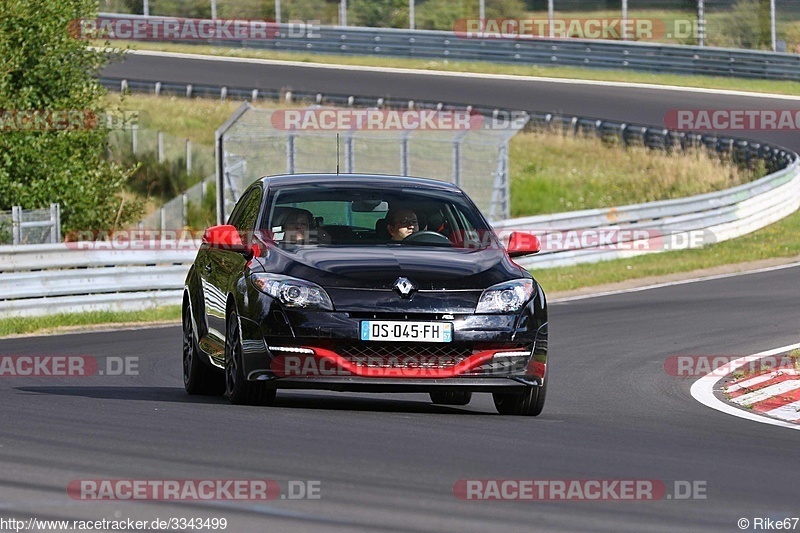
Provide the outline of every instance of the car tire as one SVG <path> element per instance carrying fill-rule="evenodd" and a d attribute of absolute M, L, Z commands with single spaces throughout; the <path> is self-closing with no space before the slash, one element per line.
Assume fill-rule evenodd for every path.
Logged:
<path fill-rule="evenodd" d="M 248 381 L 244 375 L 242 364 L 242 348 L 241 331 L 238 316 L 235 311 L 228 315 L 226 330 L 225 353 L 225 393 L 233 404 L 240 405 L 271 405 L 276 397 L 276 389 L 267 387 L 265 382 L 253 381 Z"/>
<path fill-rule="evenodd" d="M 493 393 L 494 404 L 498 412 L 503 415 L 532 416 L 537 416 L 542 412 L 546 398 L 547 380 L 543 385 L 538 387 L 530 387 L 525 393 Z"/>
<path fill-rule="evenodd" d="M 187 394 L 194 395 L 218 396 L 224 393 L 225 389 L 224 377 L 222 373 L 214 369 L 200 358 L 198 343 L 195 338 L 191 312 L 188 306 L 184 306 L 183 315 L 183 348 L 182 360 L 184 385 Z"/>
<path fill-rule="evenodd" d="M 455 405 L 462 406 L 467 405 L 471 401 L 472 395 L 472 391 L 447 391 L 445 392 L 431 392 L 430 396 L 432 403 L 440 405 Z"/>

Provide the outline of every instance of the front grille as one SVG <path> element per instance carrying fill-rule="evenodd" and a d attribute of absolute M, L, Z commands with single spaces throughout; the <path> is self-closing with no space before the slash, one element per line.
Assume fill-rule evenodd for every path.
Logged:
<path fill-rule="evenodd" d="M 341 356 L 352 363 L 373 368 L 451 368 L 469 357 L 473 352 L 472 346 L 465 344 L 437 343 L 412 343 L 394 342 L 390 343 L 372 342 L 360 342 L 356 343 L 338 343 L 332 349 Z"/>
<path fill-rule="evenodd" d="M 445 369 L 454 367 L 474 354 L 494 348 L 515 349 L 517 345 L 505 345 L 501 346 L 491 343 L 428 343 L 406 342 L 337 342 L 326 347 L 351 363 L 372 368 L 398 368 L 407 369 L 420 368 Z M 518 345 L 521 349 L 526 345 Z"/>

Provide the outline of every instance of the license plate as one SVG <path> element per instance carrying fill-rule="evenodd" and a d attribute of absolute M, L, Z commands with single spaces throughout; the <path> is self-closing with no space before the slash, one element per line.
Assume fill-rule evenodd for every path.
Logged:
<path fill-rule="evenodd" d="M 361 341 L 401 341 L 424 342 L 437 342 L 444 343 L 452 341 L 452 323 L 438 322 L 380 321 L 361 321 Z"/>

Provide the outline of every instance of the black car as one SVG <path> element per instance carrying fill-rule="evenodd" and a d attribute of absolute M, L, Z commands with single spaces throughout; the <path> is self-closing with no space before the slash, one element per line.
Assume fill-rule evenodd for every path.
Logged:
<path fill-rule="evenodd" d="M 544 292 L 528 271 L 513 262 L 511 257 L 538 252 L 538 239 L 523 233 L 512 233 L 504 247 L 474 203 L 455 185 L 435 180 L 381 175 L 304 174 L 267 177 L 253 183 L 241 196 L 225 225 L 209 228 L 186 280 L 183 301 L 183 368 L 185 389 L 191 394 L 226 394 L 234 404 L 267 405 L 274 401 L 277 388 L 375 392 L 426 392 L 436 404 L 467 405 L 473 392 L 490 392 L 501 414 L 538 415 L 544 406 L 547 384 L 547 312 Z"/>

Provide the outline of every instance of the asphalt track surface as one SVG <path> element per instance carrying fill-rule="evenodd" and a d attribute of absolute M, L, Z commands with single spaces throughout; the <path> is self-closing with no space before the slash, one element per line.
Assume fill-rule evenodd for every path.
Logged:
<path fill-rule="evenodd" d="M 339 68 L 309 68 L 301 66 L 259 64 L 250 62 L 211 61 L 168 57 L 129 55 L 123 62 L 108 66 L 103 72 L 104 77 L 157 82 L 234 87 L 250 89 L 278 89 L 363 96 L 405 98 L 409 99 L 557 113 L 618 120 L 657 126 L 663 125 L 666 112 L 677 109 L 796 110 L 800 107 L 800 99 L 790 100 L 704 93 L 538 81 L 531 79 L 510 80 L 506 79 L 451 77 L 419 74 L 355 71 Z M 770 141 L 800 151 L 800 136 L 797 131 L 759 131 L 755 132 L 741 132 L 740 137 Z"/>
<path fill-rule="evenodd" d="M 688 392 L 693 380 L 667 375 L 663 362 L 671 355 L 743 355 L 797 342 L 800 329 L 798 268 L 780 270 L 568 302 L 551 304 L 551 385 L 544 413 L 536 418 L 497 416 L 488 394 L 476 395 L 467 407 L 432 406 L 425 395 L 391 395 L 280 391 L 276 407 L 233 407 L 224 397 L 207 399 L 186 396 L 181 381 L 179 327 L 1 340 L 0 355 L 79 355 L 96 357 L 103 368 L 108 358 L 138 357 L 138 375 L 77 377 L 0 377 L 0 462 L 0 518 L 145 519 L 177 517 L 226 517 L 229 531 L 736 531 L 739 518 L 786 518 L 800 515 L 797 494 L 797 454 L 800 432 L 754 423 L 711 410 L 695 401 Z M 160 501 L 86 501 L 69 498 L 65 489 L 71 481 L 84 479 L 272 479 L 286 492 L 289 481 L 320 481 L 320 500 L 168 502 Z M 698 482 L 705 490 L 705 499 L 642 501 L 464 501 L 454 497 L 453 486 L 462 479 L 606 480 L 648 479 L 663 482 L 671 494 L 675 481 Z M 664 93 L 626 97 L 620 89 L 602 91 L 595 87 L 576 100 L 563 90 L 560 107 L 566 112 L 621 118 L 626 112 L 646 123 L 659 114 L 650 105 L 669 106 Z M 461 83 L 441 84 L 441 93 L 469 103 L 469 96 L 510 107 L 548 108 L 540 102 L 558 102 L 559 91 L 510 86 L 508 98 L 501 89 L 464 89 Z M 345 85 L 339 93 L 360 86 L 362 94 L 380 93 L 379 86 L 351 75 L 335 78 Z M 192 80 L 192 68 L 172 65 L 172 72 L 150 72 L 151 79 Z M 435 91 L 409 81 L 405 88 L 396 80 L 391 93 Z M 218 80 L 235 75 L 234 71 L 206 68 L 202 75 Z M 324 87 L 337 82 L 318 72 L 304 82 Z M 263 86 L 279 75 L 267 68 L 258 78 Z M 706 107 L 718 105 L 718 97 L 704 95 Z M 139 78 L 135 69 L 124 77 Z"/>

